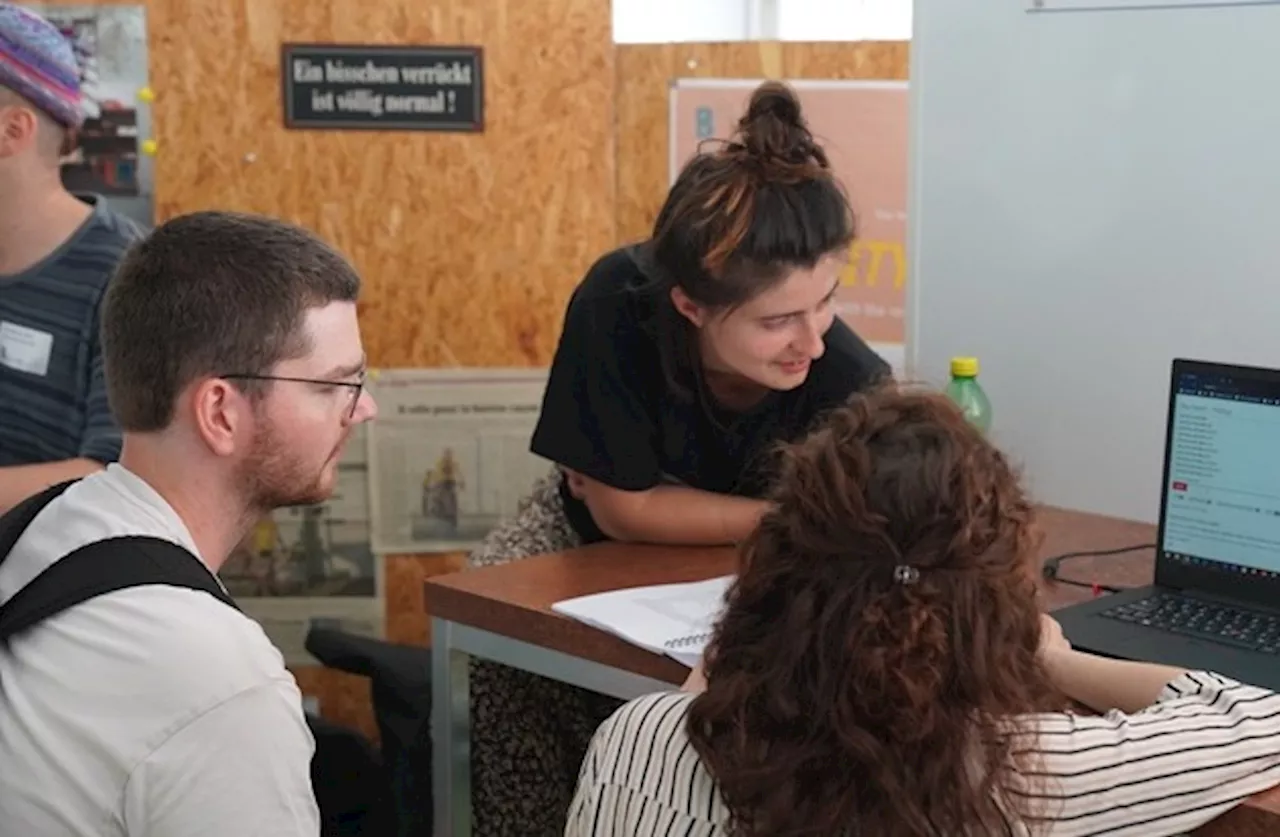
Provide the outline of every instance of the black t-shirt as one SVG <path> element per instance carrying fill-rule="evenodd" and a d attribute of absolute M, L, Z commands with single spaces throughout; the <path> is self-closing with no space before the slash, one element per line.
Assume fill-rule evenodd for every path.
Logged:
<path fill-rule="evenodd" d="M 825 353 L 811 365 L 806 381 L 794 390 L 772 392 L 746 412 L 731 413 L 708 406 L 708 398 L 675 398 L 663 369 L 654 322 L 658 295 L 668 294 L 645 275 L 632 247 L 611 251 L 594 264 L 571 297 L 531 446 L 531 452 L 617 489 L 639 491 L 669 482 L 723 494 L 759 497 L 767 490 L 771 474 L 770 453 L 777 442 L 797 439 L 809 430 L 821 414 L 889 373 L 889 367 L 839 317 L 824 336 Z M 582 502 L 572 497 L 561 483 L 568 518 L 580 536 L 588 543 L 606 539 Z"/>

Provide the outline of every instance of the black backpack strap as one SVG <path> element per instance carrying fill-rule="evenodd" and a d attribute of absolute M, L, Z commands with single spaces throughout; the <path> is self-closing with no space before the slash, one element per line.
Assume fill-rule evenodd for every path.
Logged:
<path fill-rule="evenodd" d="M 71 480 L 53 486 L 21 502 L 0 518 L 0 564 L 4 561 L 26 529 L 40 512 L 53 500 L 62 494 L 75 480 Z"/>
<path fill-rule="evenodd" d="M 0 641 L 4 641 L 43 620 L 82 602 L 113 591 L 143 585 L 168 585 L 206 592 L 231 607 L 240 610 L 208 568 L 190 551 L 174 543 L 157 538 L 138 536 L 123 536 L 91 543 L 63 557 L 41 573 L 0 608 Z"/>

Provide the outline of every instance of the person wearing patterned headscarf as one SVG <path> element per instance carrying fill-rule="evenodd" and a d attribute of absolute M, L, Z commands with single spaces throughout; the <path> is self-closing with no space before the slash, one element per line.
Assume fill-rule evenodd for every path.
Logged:
<path fill-rule="evenodd" d="M 79 66 L 72 45 L 56 27 L 32 10 L 0 1 L 0 513 L 50 485 L 94 472 L 119 456 L 120 434 L 107 403 L 98 333 L 99 304 L 110 276 L 129 245 L 142 234 L 132 221 L 109 209 L 103 196 L 71 194 L 61 181 L 61 161 L 84 122 Z"/>

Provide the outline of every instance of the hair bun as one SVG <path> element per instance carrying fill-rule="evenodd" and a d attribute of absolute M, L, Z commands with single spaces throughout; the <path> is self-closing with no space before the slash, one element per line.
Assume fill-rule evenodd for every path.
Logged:
<path fill-rule="evenodd" d="M 782 82 L 770 81 L 762 84 L 753 92 L 747 111 L 738 124 L 741 145 L 747 153 L 764 164 L 779 163 L 785 166 L 802 166 L 815 162 L 822 168 L 828 168 L 826 155 L 815 141 L 806 124 L 799 99 L 792 88 Z"/>

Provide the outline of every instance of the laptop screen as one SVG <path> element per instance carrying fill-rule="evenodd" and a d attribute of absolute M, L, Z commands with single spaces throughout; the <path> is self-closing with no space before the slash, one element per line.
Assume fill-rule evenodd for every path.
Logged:
<path fill-rule="evenodd" d="M 1172 377 L 1171 409 L 1163 504 L 1161 559 L 1187 568 L 1268 580 L 1280 578 L 1280 375 L 1206 364 L 1178 364 Z"/>

